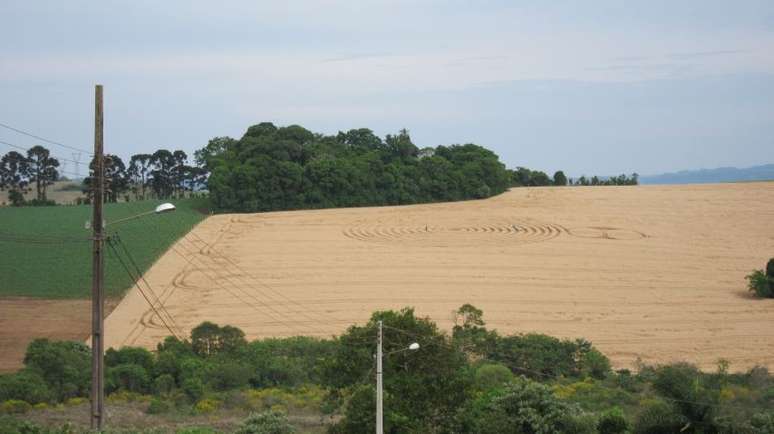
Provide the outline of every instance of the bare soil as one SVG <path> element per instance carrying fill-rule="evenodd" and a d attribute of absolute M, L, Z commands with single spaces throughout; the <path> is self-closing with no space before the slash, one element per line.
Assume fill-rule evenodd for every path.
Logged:
<path fill-rule="evenodd" d="M 28 344 L 35 338 L 47 338 L 57 340 L 71 340 L 82 341 L 89 337 L 91 326 L 91 300 L 57 300 L 14 297 L 0 298 L 0 372 L 14 371 L 22 367 L 24 355 Z M 106 312 L 110 312 L 118 302 L 112 300 L 106 302 Z"/>
<path fill-rule="evenodd" d="M 727 359 L 736 370 L 762 364 L 774 369 L 774 300 L 754 300 L 747 293 L 744 276 L 774 256 L 774 183 L 742 183 L 681 186 L 521 188 L 487 200 L 412 206 L 220 215 L 210 217 L 172 247 L 146 274 L 156 309 L 152 309 L 137 289 L 133 289 L 107 319 L 107 343 L 112 346 L 137 345 L 152 348 L 171 331 L 187 336 L 191 328 L 206 320 L 242 327 L 249 338 L 303 334 L 321 336 L 340 334 L 351 324 L 365 322 L 373 311 L 413 306 L 419 315 L 429 316 L 447 330 L 452 326 L 452 311 L 467 302 L 483 309 L 488 326 L 505 333 L 540 332 L 560 337 L 589 339 L 611 358 L 616 367 L 632 367 L 639 358 L 649 364 L 685 360 L 712 369 L 720 358 Z"/>

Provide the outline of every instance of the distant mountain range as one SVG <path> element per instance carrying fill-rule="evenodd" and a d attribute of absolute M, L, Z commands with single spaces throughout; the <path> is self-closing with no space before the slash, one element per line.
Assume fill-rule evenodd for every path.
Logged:
<path fill-rule="evenodd" d="M 763 165 L 746 168 L 724 167 L 712 169 L 688 170 L 657 175 L 641 176 L 639 179 L 641 184 L 680 184 L 713 183 L 768 180 L 774 180 L 774 164 Z"/>

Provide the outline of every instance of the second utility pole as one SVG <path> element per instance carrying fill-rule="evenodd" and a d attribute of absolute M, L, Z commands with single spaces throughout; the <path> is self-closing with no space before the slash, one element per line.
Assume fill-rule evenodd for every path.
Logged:
<path fill-rule="evenodd" d="M 378 324 L 377 362 L 377 373 L 376 407 L 376 434 L 383 434 L 383 369 L 382 365 L 383 353 L 383 322 L 380 320 Z"/>
<path fill-rule="evenodd" d="M 95 120 L 94 143 L 94 174 L 92 179 L 93 185 L 93 218 L 92 222 L 93 234 L 92 316 L 92 373 L 91 396 L 91 430 L 102 430 L 104 421 L 104 334 L 104 265 L 103 200 L 104 178 L 103 155 L 103 90 L 102 85 L 95 85 Z"/>

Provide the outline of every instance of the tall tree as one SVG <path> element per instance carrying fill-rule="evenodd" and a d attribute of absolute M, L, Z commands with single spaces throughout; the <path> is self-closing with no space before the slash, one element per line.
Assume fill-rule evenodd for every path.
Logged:
<path fill-rule="evenodd" d="M 175 165 L 175 159 L 172 152 L 165 149 L 160 149 L 152 154 L 152 162 L 153 168 L 151 172 L 150 184 L 154 192 L 158 198 L 168 198 L 174 193 L 174 186 L 172 169 Z"/>
<path fill-rule="evenodd" d="M 567 177 L 562 170 L 555 172 L 554 176 L 553 183 L 556 186 L 566 186 L 568 183 Z"/>
<path fill-rule="evenodd" d="M 125 165 L 121 158 L 116 155 L 110 154 L 106 154 L 104 163 L 105 167 L 106 193 L 105 202 L 117 202 L 119 197 L 128 190 L 128 179 Z"/>
<path fill-rule="evenodd" d="M 172 154 L 173 162 L 173 166 L 171 169 L 171 181 L 173 185 L 173 189 L 179 197 L 186 189 L 186 183 L 190 169 L 190 166 L 187 165 L 187 154 L 181 150 L 175 150 Z"/>
<path fill-rule="evenodd" d="M 146 187 L 148 184 L 150 174 L 153 168 L 152 155 L 148 154 L 136 154 L 131 157 L 128 169 L 127 170 L 127 175 L 130 179 L 130 182 L 135 192 L 135 196 L 143 200 L 146 198 Z"/>
<path fill-rule="evenodd" d="M 111 154 L 105 154 L 103 160 L 104 169 L 103 202 L 117 202 L 120 195 L 128 190 L 128 178 L 126 172 L 125 165 L 119 156 Z M 93 196 L 93 185 L 95 178 L 95 162 L 93 159 L 89 166 L 90 170 L 90 174 L 83 182 L 84 187 L 83 191 L 90 200 Z"/>
<path fill-rule="evenodd" d="M 46 190 L 48 186 L 53 184 L 58 179 L 59 175 L 56 169 L 59 165 L 59 161 L 50 155 L 50 151 L 42 146 L 37 145 L 27 151 L 30 169 L 30 182 L 34 182 L 36 188 L 37 200 L 42 201 L 46 201 Z"/>
<path fill-rule="evenodd" d="M 24 198 L 23 194 L 27 191 L 30 173 L 29 160 L 23 155 L 15 151 L 11 151 L 3 156 L 0 160 L 0 190 L 9 190 L 9 198 L 14 205 L 18 206 L 24 202 Z"/>

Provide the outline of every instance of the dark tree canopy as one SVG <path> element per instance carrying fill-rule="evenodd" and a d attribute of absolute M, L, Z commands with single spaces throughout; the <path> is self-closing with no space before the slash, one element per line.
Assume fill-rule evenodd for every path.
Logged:
<path fill-rule="evenodd" d="M 37 201 L 46 201 L 46 191 L 47 187 L 55 182 L 58 178 L 59 174 L 56 168 L 59 167 L 59 161 L 51 156 L 49 150 L 41 146 L 34 146 L 27 151 L 30 171 L 30 182 L 34 183 L 37 195 Z"/>
<path fill-rule="evenodd" d="M 250 127 L 241 139 L 215 138 L 195 154 L 197 162 L 212 172 L 207 181 L 214 206 L 223 210 L 248 211 L 378 205 L 389 205 L 483 198 L 502 193 L 510 185 L 510 178 L 504 166 L 493 152 L 473 144 L 442 146 L 419 150 L 405 129 L 394 135 L 387 135 L 383 140 L 365 128 L 339 132 L 335 137 L 315 134 L 297 125 L 278 127 L 270 123 L 262 123 Z"/>

